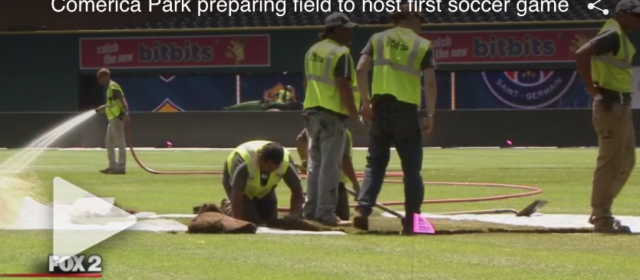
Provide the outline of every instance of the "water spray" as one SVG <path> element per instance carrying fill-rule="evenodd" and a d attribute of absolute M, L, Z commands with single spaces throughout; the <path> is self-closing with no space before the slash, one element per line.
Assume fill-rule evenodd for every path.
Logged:
<path fill-rule="evenodd" d="M 95 112 L 91 110 L 73 118 L 50 130 L 44 133 L 21 150 L 5 161 L 0 166 L 0 229 L 12 227 L 14 222 L 22 213 L 22 203 L 25 197 L 38 197 L 40 193 L 40 185 L 36 178 L 26 173 L 27 168 L 54 142 L 69 131 L 93 116 Z"/>
<path fill-rule="evenodd" d="M 22 172 L 49 147 L 49 146 L 63 135 L 80 124 L 84 122 L 97 113 L 93 110 L 82 113 L 81 115 L 77 116 L 46 132 L 35 140 L 30 143 L 19 152 L 0 165 L 0 174 L 18 174 Z"/>

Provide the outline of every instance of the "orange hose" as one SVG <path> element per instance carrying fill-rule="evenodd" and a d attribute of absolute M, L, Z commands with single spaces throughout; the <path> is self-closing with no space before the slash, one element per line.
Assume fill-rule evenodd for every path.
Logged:
<path fill-rule="evenodd" d="M 542 189 L 536 187 L 520 185 L 492 183 L 456 182 L 441 182 L 425 181 L 424 184 L 429 185 L 469 186 L 470 187 L 488 187 L 526 190 L 525 192 L 513 194 L 490 196 L 485 197 L 469 198 L 433 199 L 423 200 L 423 204 L 458 203 L 492 201 L 532 196 L 542 193 Z M 132 155 L 137 164 L 144 170 L 152 174 L 161 175 L 221 175 L 223 171 L 161 171 L 152 169 L 146 166 L 139 158 L 134 149 L 131 134 L 130 124 L 126 123 L 126 131 L 127 141 Z M 403 177 L 403 172 L 399 171 L 388 171 L 385 177 L 398 178 Z M 404 201 L 378 202 L 385 206 L 393 206 L 404 205 Z M 403 180 L 395 180 L 385 179 L 384 183 L 403 183 Z M 364 178 L 364 172 L 356 172 L 358 178 Z M 288 211 L 288 208 L 278 208 L 279 211 Z M 306 178 L 306 174 L 300 174 L 301 178 Z M 358 204 L 352 204 L 351 207 L 356 207 Z"/>

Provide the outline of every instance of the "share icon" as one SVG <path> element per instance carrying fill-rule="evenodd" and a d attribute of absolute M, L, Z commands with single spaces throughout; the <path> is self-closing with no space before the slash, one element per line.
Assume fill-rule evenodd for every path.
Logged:
<path fill-rule="evenodd" d="M 600 11 L 605 15 L 607 15 L 609 14 L 609 10 L 605 8 L 606 9 L 602 9 L 596 6 L 595 5 L 601 1 L 603 0 L 598 0 L 594 3 L 589 3 L 587 7 L 588 7 L 589 11 L 590 10 L 596 9 Z"/>

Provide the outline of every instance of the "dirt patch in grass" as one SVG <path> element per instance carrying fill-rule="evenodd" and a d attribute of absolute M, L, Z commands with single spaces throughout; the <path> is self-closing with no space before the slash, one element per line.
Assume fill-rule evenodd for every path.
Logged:
<path fill-rule="evenodd" d="M 258 230 L 255 224 L 235 219 L 223 213 L 220 207 L 214 204 L 204 204 L 199 207 L 198 215 L 187 223 L 188 227 L 188 233 L 209 233 L 216 234 L 225 233 L 229 234 L 238 233 L 254 233 Z M 344 229 L 328 227 L 318 223 L 301 219 L 295 220 L 289 220 L 282 218 L 268 222 L 266 226 L 270 228 L 286 230 L 307 231 L 344 231 Z"/>

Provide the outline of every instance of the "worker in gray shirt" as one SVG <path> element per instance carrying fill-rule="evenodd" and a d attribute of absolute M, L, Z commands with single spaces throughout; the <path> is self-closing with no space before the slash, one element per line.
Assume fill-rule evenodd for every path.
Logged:
<path fill-rule="evenodd" d="M 222 206 L 224 213 L 232 217 L 259 225 L 274 221 L 278 218 L 276 188 L 282 178 L 291 191 L 290 212 L 286 219 L 293 220 L 301 218 L 302 209 L 304 198 L 301 180 L 296 171 L 294 163 L 288 151 L 276 142 L 264 141 L 251 141 L 241 145 L 231 153 L 224 165 L 222 183 L 228 198 L 223 199 Z"/>

